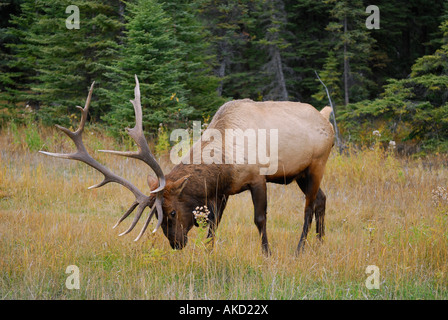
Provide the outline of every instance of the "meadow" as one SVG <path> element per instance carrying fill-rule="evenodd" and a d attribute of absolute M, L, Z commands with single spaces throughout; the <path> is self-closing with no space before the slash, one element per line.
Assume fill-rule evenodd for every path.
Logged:
<path fill-rule="evenodd" d="M 253 207 L 248 192 L 231 197 L 218 230 L 213 250 L 203 242 L 204 231 L 197 227 L 190 231 L 188 245 L 181 251 L 173 251 L 161 230 L 154 234 L 147 232 L 138 243 L 133 241 L 143 221 L 129 235 L 118 237 L 132 218 L 113 230 L 112 226 L 133 201 L 133 195 L 126 189 L 114 183 L 93 191 L 86 188 L 102 180 L 101 174 L 82 163 L 43 156 L 38 150 L 57 152 L 74 150 L 71 141 L 55 130 L 30 124 L 26 127 L 9 126 L 0 132 L 0 299 L 448 299 L 448 162 L 446 156 L 435 155 L 424 158 L 400 157 L 393 151 L 370 146 L 360 149 L 349 149 L 344 154 L 332 153 L 326 168 L 322 188 L 327 196 L 326 227 L 325 241 L 322 245 L 315 236 L 314 222 L 303 254 L 298 257 L 294 254 L 303 224 L 304 197 L 296 184 L 268 186 L 268 233 L 272 255 L 266 258 L 262 253 L 258 232 L 253 222 Z M 143 164 L 134 160 L 97 153 L 98 149 L 128 149 L 133 147 L 129 141 L 118 142 L 90 126 L 85 133 L 85 143 L 93 156 L 116 173 L 127 178 L 144 192 L 149 192 L 145 176 L 151 171 Z M 66 267 L 76 264 L 80 273 L 80 288 L 71 290 L 66 287 Z M 368 289 L 366 269 L 369 265 L 377 266 L 379 271 L 379 289 Z M 162 156 L 162 167 L 168 170 L 173 166 Z"/>

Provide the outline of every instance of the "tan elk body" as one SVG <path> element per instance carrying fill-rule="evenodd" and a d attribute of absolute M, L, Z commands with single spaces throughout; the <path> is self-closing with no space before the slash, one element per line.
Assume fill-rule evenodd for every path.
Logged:
<path fill-rule="evenodd" d="M 127 130 L 139 147 L 138 152 L 127 152 L 105 151 L 115 154 L 137 158 L 147 163 L 157 173 L 157 179 L 148 175 L 148 182 L 153 192 L 147 197 L 129 182 L 115 175 L 90 157 L 83 146 L 81 135 L 86 119 L 93 86 L 91 88 L 83 113 L 78 135 L 60 127 L 76 144 L 78 151 L 72 155 L 44 153 L 55 156 L 83 161 L 103 173 L 105 180 L 95 187 L 101 186 L 109 182 L 116 182 L 122 184 L 134 193 L 136 200 L 131 207 L 117 223 L 116 226 L 137 207 L 137 212 L 132 224 L 123 234 L 130 232 L 136 224 L 146 207 L 153 207 L 137 239 L 144 233 L 153 215 L 157 215 L 158 223 L 155 230 L 161 226 L 172 247 L 180 249 L 186 245 L 188 232 L 196 223 L 193 213 L 196 207 L 206 206 L 209 210 L 209 237 L 214 237 L 214 232 L 220 221 L 229 196 L 247 190 L 251 192 L 254 208 L 254 221 L 260 232 L 263 252 L 270 253 L 266 229 L 266 211 L 267 205 L 266 182 L 285 184 L 295 181 L 306 196 L 304 224 L 297 251 L 302 250 L 313 216 L 316 216 L 316 230 L 320 240 L 324 234 L 325 196 L 320 187 L 326 163 L 333 145 L 334 132 L 329 120 L 331 108 L 327 106 L 320 112 L 310 105 L 296 102 L 256 102 L 247 99 L 228 102 L 219 108 L 202 137 L 215 130 L 221 133 L 222 140 L 208 138 L 196 143 L 186 157 L 192 161 L 184 161 L 178 164 L 165 176 L 150 152 L 142 130 L 142 115 L 139 85 L 136 76 L 135 98 L 132 102 L 136 113 L 136 127 Z M 244 163 L 229 163 L 228 159 L 235 159 L 235 140 L 225 133 L 231 129 L 257 133 L 265 129 L 267 142 L 262 154 L 270 155 L 269 163 L 250 162 L 252 155 L 248 152 L 244 153 Z M 215 152 L 220 148 L 222 160 L 214 163 L 206 163 L 193 161 L 195 150 L 204 151 L 209 150 L 212 143 Z M 272 141 L 276 142 L 275 151 L 272 147 Z M 244 140 L 239 141 L 247 146 L 248 142 Z M 268 167 L 265 174 L 260 174 Z"/>
<path fill-rule="evenodd" d="M 267 139 L 269 143 L 269 133 L 271 129 L 278 130 L 278 142 L 276 159 L 270 159 L 271 162 L 276 161 L 277 170 L 273 173 L 265 176 L 260 174 L 260 169 L 267 166 L 258 164 L 253 165 L 247 164 L 247 158 L 244 165 L 234 165 L 233 181 L 231 190 L 232 194 L 239 193 L 242 186 L 252 182 L 266 179 L 269 182 L 274 182 L 297 176 L 310 166 L 319 166 L 324 168 L 333 143 L 334 134 L 333 129 L 328 120 L 311 105 L 297 102 L 276 102 L 272 101 L 260 102 L 245 99 L 228 102 L 219 109 L 213 118 L 207 130 L 216 129 L 222 131 L 225 137 L 225 129 L 240 129 L 245 132 L 251 129 L 264 129 L 267 133 Z M 225 151 L 232 150 L 232 141 L 225 146 Z M 267 155 L 273 155 L 267 144 Z M 332 108 L 326 107 L 323 113 Z"/>

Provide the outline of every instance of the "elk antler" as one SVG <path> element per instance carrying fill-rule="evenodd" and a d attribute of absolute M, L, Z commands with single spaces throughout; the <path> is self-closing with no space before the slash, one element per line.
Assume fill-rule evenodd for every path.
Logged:
<path fill-rule="evenodd" d="M 137 144 L 139 150 L 137 152 L 133 151 L 125 152 L 120 151 L 104 150 L 99 150 L 97 151 L 108 153 L 129 157 L 141 160 L 147 164 L 153 169 L 157 176 L 159 180 L 159 187 L 155 190 L 151 191 L 151 193 L 158 193 L 164 189 L 166 183 L 164 175 L 162 170 L 152 155 L 149 149 L 148 144 L 144 136 L 142 128 L 142 111 L 140 97 L 140 93 L 139 82 L 137 77 L 135 74 L 136 86 L 134 91 L 135 95 L 135 99 L 129 101 L 133 104 L 136 118 L 136 123 L 133 129 L 125 128 L 128 133 L 134 140 Z"/>
<path fill-rule="evenodd" d="M 134 195 L 136 199 L 127 211 L 118 221 L 113 228 L 115 228 L 137 208 L 137 213 L 132 223 L 128 229 L 119 235 L 120 236 L 127 234 L 134 228 L 146 207 L 150 207 L 151 200 L 130 182 L 114 173 L 91 157 L 88 153 L 82 141 L 82 135 L 87 118 L 90 103 L 94 85 L 94 81 L 90 88 L 88 96 L 84 108 L 77 106 L 81 111 L 82 114 L 79 128 L 74 132 L 56 124 L 57 128 L 64 132 L 75 144 L 77 151 L 69 154 L 59 153 L 39 152 L 47 155 L 56 157 L 81 161 L 93 167 L 104 175 L 104 180 L 88 189 L 98 188 L 110 182 L 118 183 L 129 189 Z M 126 152 L 102 150 L 101 151 L 130 157 L 138 159 L 146 163 L 153 169 L 157 176 L 159 181 L 159 187 L 150 193 L 156 193 L 156 197 L 154 205 L 140 233 L 134 241 L 138 241 L 145 231 L 157 209 L 158 222 L 156 227 L 152 232 L 156 232 L 161 225 L 163 220 L 162 202 L 163 198 L 163 190 L 165 186 L 165 178 L 163 172 L 151 153 L 143 133 L 142 126 L 142 113 L 140 99 L 140 91 L 137 76 L 135 76 L 136 81 L 135 94 L 135 99 L 131 101 L 134 107 L 136 118 L 136 123 L 133 129 L 126 128 L 127 131 L 137 144 L 139 150 L 136 152 Z"/>

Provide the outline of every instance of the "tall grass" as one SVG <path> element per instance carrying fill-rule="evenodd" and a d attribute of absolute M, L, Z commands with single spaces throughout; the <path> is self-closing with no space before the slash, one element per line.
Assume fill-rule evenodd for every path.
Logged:
<path fill-rule="evenodd" d="M 322 187 L 327 195 L 326 236 L 322 245 L 310 231 L 305 251 L 299 258 L 294 255 L 303 223 L 304 198 L 297 185 L 268 185 L 268 232 L 272 253 L 270 257 L 263 256 L 257 229 L 253 223 L 253 212 L 250 195 L 245 193 L 231 197 L 218 230 L 213 251 L 194 240 L 202 236 L 197 228 L 191 231 L 189 244 L 183 251 L 172 251 L 161 231 L 154 235 L 149 232 L 137 243 L 133 242 L 139 228 L 123 238 L 116 235 L 122 230 L 112 230 L 112 226 L 133 200 L 132 194 L 117 184 L 93 190 L 86 189 L 101 180 L 101 174 L 81 163 L 47 157 L 36 152 L 34 147 L 27 147 L 26 129 L 17 128 L 1 132 L 0 177 L 0 299 L 402 299 L 448 299 L 448 202 L 433 192 L 447 186 L 448 176 L 447 159 L 441 157 L 421 160 L 403 159 L 381 149 L 351 150 L 344 154 L 332 154 L 327 165 Z M 110 139 L 92 130 L 86 132 L 86 143 L 92 155 L 117 173 L 132 181 L 144 192 L 149 192 L 144 176 L 151 171 L 140 162 L 94 152 L 98 148 L 123 148 Z M 72 150 L 70 143 L 53 130 L 40 128 L 37 133 L 44 149 L 58 152 Z M 80 290 L 68 290 L 65 285 L 68 276 L 65 272 L 68 265 L 77 265 L 80 271 Z M 380 289 L 367 289 L 365 282 L 368 276 L 365 272 L 368 265 L 377 265 L 380 271 Z M 164 163 L 168 171 L 172 164 Z"/>

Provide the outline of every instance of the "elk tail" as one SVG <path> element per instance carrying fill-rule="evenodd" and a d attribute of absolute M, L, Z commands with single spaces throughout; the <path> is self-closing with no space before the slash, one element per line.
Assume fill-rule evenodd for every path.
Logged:
<path fill-rule="evenodd" d="M 322 115 L 323 116 L 329 121 L 330 120 L 330 116 L 333 110 L 330 106 L 325 106 L 320 112 Z"/>

